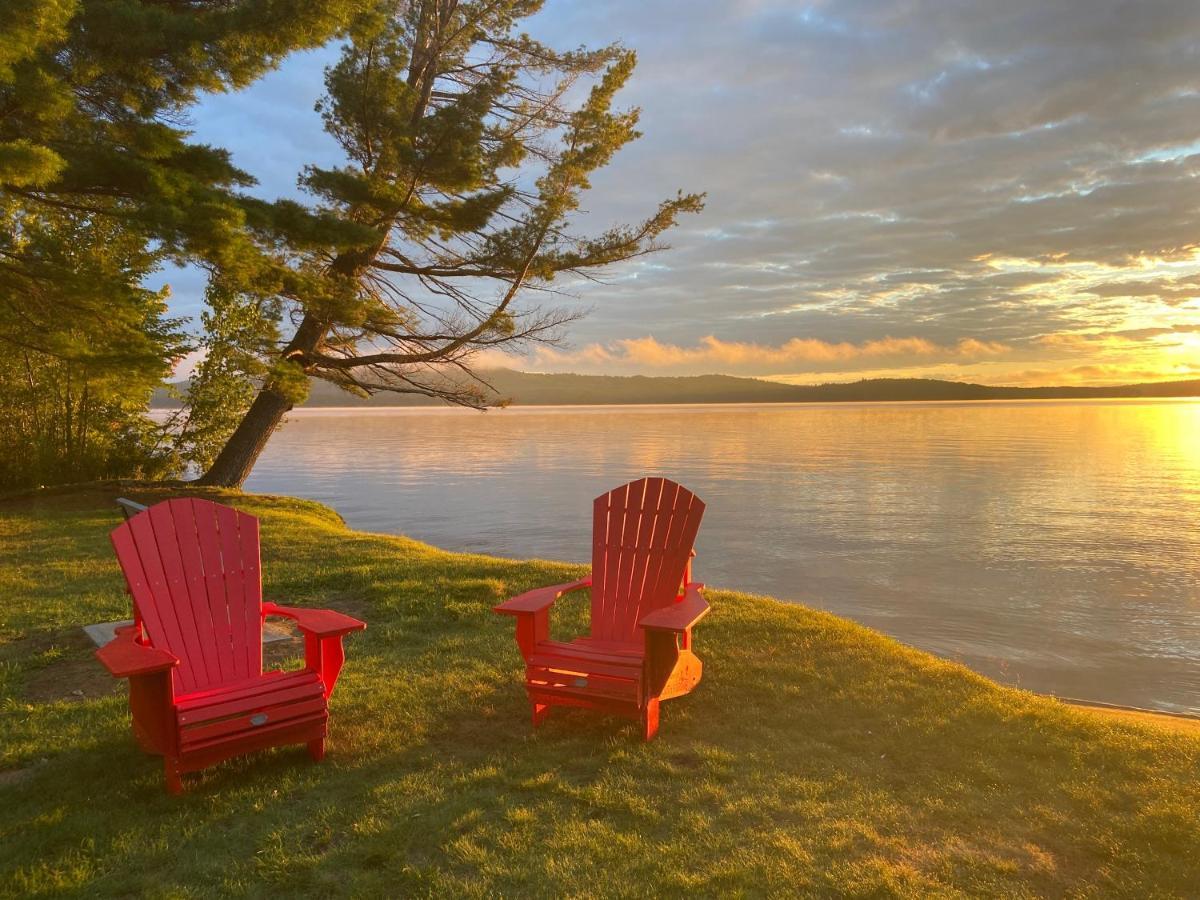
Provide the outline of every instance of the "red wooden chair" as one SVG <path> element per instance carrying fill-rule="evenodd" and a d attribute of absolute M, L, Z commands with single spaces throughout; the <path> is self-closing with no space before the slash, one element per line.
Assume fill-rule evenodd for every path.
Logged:
<path fill-rule="evenodd" d="M 602 710 L 640 720 L 646 741 L 657 734 L 660 702 L 690 692 L 701 679 L 702 663 L 692 650 L 691 628 L 710 611 L 701 584 L 692 582 L 690 560 L 705 504 L 680 485 L 662 478 L 647 478 L 624 485 L 594 500 L 592 575 L 579 581 L 530 591 L 493 608 L 498 613 L 516 617 L 516 639 L 526 663 L 525 686 L 530 700 L 534 727 L 541 725 L 553 704 Z M 549 638 L 549 609 L 566 592 L 591 587 L 591 634 L 566 643 Z"/>
<path fill-rule="evenodd" d="M 204 499 L 182 498 L 165 501 L 131 517 L 110 535 L 133 602 L 134 624 L 118 631 L 116 638 L 96 653 L 114 677 L 128 678 L 134 734 L 145 751 L 163 755 L 167 790 L 181 791 L 181 773 L 203 769 L 230 757 L 284 744 L 305 743 L 315 761 L 323 758 L 329 699 L 344 661 L 342 636 L 366 628 L 363 622 L 334 611 L 285 607 L 262 601 L 258 519 Z M 303 670 L 262 672 L 262 625 L 266 615 L 292 618 L 305 636 L 306 664 Z"/>

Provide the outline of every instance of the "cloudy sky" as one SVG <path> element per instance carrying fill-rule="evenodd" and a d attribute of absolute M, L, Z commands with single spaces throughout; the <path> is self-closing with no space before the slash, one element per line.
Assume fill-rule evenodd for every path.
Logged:
<path fill-rule="evenodd" d="M 707 208 L 670 235 L 672 250 L 610 272 L 604 284 L 567 286 L 589 316 L 571 327 L 568 346 L 507 363 L 529 370 L 662 374 L 723 372 L 808 382 L 888 375 L 928 376 L 1014 384 L 1085 383 L 1200 377 L 1200 3 L 1102 0 L 832 0 L 807 4 L 761 0 L 607 0 L 603 3 L 550 0 L 529 30 L 560 48 L 619 41 L 639 51 L 639 68 L 621 100 L 641 107 L 644 138 L 624 150 L 594 183 L 582 225 L 595 230 L 642 215 L 678 189 L 708 192 Z M 312 108 L 333 48 L 297 56 L 247 92 L 207 100 L 194 117 L 197 138 L 229 147 L 266 196 L 292 195 L 302 165 L 338 159 Z M 198 313 L 203 284 L 187 272 L 171 276 L 174 310 Z"/>

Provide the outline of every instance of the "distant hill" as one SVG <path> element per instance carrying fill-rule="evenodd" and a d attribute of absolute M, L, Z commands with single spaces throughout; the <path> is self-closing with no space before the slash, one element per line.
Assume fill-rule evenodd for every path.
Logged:
<path fill-rule="evenodd" d="M 678 377 L 632 376 L 609 376 L 526 373 L 505 369 L 482 372 L 481 376 L 496 389 L 496 397 L 511 400 L 514 405 L 568 405 L 786 402 L 794 389 L 790 386 L 756 379 L 717 375 Z M 380 406 L 429 404 L 428 398 L 408 398 L 403 395 L 378 394 L 366 401 L 358 400 L 326 382 L 314 386 L 307 406 L 362 405 Z"/>
<path fill-rule="evenodd" d="M 802 386 L 724 375 L 669 377 L 522 373 L 505 368 L 481 373 L 496 389 L 496 399 L 510 399 L 514 405 L 577 405 L 819 402 L 958 401 L 1015 399 L 1066 399 L 1200 396 L 1200 380 L 1151 383 L 1104 387 L 1007 387 L 928 379 L 871 379 L 852 382 Z M 373 407 L 442 405 L 429 398 L 381 393 L 367 399 L 357 398 L 324 381 L 314 381 L 306 407 Z M 159 390 L 151 405 L 157 409 L 178 406 Z"/>

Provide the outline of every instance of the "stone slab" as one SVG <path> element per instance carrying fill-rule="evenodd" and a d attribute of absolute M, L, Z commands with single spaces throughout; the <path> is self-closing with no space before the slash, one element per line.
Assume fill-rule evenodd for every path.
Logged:
<path fill-rule="evenodd" d="M 97 647 L 103 647 L 115 638 L 115 632 L 117 628 L 133 625 L 133 619 L 109 622 L 97 623 L 83 626 L 83 630 Z"/>

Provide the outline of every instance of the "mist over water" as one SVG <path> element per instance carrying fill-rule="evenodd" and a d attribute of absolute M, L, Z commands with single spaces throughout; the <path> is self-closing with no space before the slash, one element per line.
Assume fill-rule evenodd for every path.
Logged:
<path fill-rule="evenodd" d="M 1200 401 L 1047 401 L 1024 402 L 561 408 L 519 408 L 485 413 L 438 409 L 306 410 L 295 413 L 271 442 L 246 486 L 249 491 L 297 495 L 333 505 L 355 529 L 405 534 L 448 549 L 585 562 L 590 554 L 590 500 L 622 482 L 649 475 L 673 477 L 709 505 L 697 545 L 696 577 L 710 585 L 763 593 L 841 614 L 1008 683 L 1057 695 L 1170 710 L 1200 712 Z"/>

